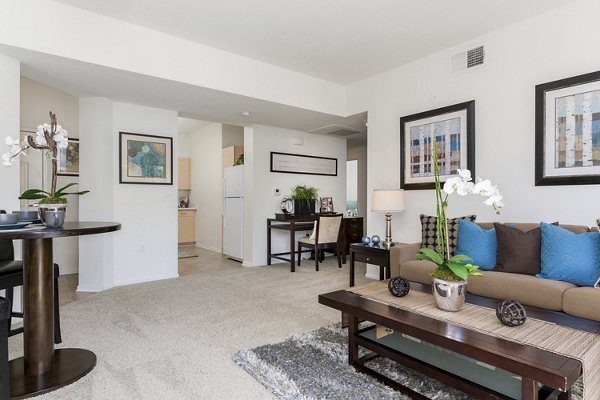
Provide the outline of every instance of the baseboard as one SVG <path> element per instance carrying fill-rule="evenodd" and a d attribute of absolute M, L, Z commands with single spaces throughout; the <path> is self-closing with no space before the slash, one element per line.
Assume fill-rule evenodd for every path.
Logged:
<path fill-rule="evenodd" d="M 115 282 L 115 286 L 124 286 L 143 283 L 157 281 L 169 279 L 174 279 L 179 278 L 179 274 L 177 272 L 176 274 L 158 277 L 154 277 L 149 279 L 124 281 Z"/>
<path fill-rule="evenodd" d="M 219 248 L 215 248 L 211 246 L 204 245 L 200 243 L 196 243 L 196 246 L 194 247 L 205 249 L 211 251 L 217 252 L 218 253 L 222 253 L 222 250 Z"/>
<path fill-rule="evenodd" d="M 245 260 L 241 263 L 242 267 L 257 267 L 261 265 L 257 265 L 252 263 Z"/>
<path fill-rule="evenodd" d="M 78 285 L 76 289 L 76 292 L 101 292 L 109 289 L 112 287 L 106 287 L 96 286 L 92 286 Z"/>

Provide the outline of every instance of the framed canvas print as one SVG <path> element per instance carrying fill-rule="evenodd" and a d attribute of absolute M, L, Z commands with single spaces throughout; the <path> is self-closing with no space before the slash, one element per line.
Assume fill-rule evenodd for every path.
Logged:
<path fill-rule="evenodd" d="M 432 162 L 432 152 L 434 135 L 438 146 L 438 158 L 440 166 L 440 177 L 443 182 L 450 176 L 458 174 L 458 169 L 469 169 L 475 177 L 475 100 L 470 101 L 441 108 L 403 117 L 400 120 L 401 189 L 410 190 L 434 189 L 434 172 Z"/>
<path fill-rule="evenodd" d="M 68 140 L 68 144 L 66 148 L 59 149 L 57 156 L 57 175 L 62 176 L 79 176 L 79 139 L 69 138 Z"/>
<path fill-rule="evenodd" d="M 270 152 L 270 172 L 318 175 L 337 176 L 337 158 L 323 157 L 307 155 L 274 152 Z"/>
<path fill-rule="evenodd" d="M 535 123 L 536 134 L 535 157 L 535 186 L 561 185 L 600 184 L 600 71 L 591 73 L 547 83 L 536 86 Z"/>
<path fill-rule="evenodd" d="M 172 138 L 168 137 L 122 132 L 119 133 L 120 139 L 119 151 L 120 157 L 119 167 L 120 173 L 120 183 L 143 184 L 156 184 L 173 185 L 173 161 Z"/>

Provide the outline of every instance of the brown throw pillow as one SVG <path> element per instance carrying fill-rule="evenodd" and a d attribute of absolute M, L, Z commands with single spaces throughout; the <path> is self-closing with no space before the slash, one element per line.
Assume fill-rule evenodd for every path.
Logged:
<path fill-rule="evenodd" d="M 437 220 L 436 216 L 429 216 L 421 214 L 420 217 L 422 228 L 422 241 L 421 246 L 436 250 L 437 250 L 437 237 L 436 233 L 437 225 Z M 450 256 L 453 256 L 457 246 L 458 238 L 458 222 L 461 218 L 475 223 L 476 215 L 469 215 L 457 218 L 447 219 L 448 235 L 448 241 L 449 239 L 448 247 L 450 252 Z"/>
<path fill-rule="evenodd" d="M 497 250 L 496 265 L 493 271 L 515 273 L 533 275 L 540 273 L 541 267 L 540 255 L 541 241 L 541 228 L 536 228 L 529 231 L 525 232 L 513 227 L 498 223 L 494 223 L 498 244 Z"/>

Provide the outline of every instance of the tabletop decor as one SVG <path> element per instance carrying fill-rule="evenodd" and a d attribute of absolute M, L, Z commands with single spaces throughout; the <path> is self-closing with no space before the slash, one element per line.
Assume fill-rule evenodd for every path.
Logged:
<path fill-rule="evenodd" d="M 600 120 L 600 71 L 586 74 L 537 85 L 535 91 L 535 186 L 595 184 L 600 184 L 600 135 L 596 127 Z"/>
<path fill-rule="evenodd" d="M 291 194 L 287 197 L 294 201 L 294 214 L 315 214 L 315 204 L 318 199 L 318 189 L 314 187 L 310 186 L 302 185 L 295 185 L 291 190 Z"/>
<path fill-rule="evenodd" d="M 388 285 L 388 289 L 393 296 L 400 297 L 404 297 L 409 293 L 410 289 L 410 283 L 407 279 L 400 277 L 394 277 L 389 280 Z"/>
<path fill-rule="evenodd" d="M 401 189 L 410 190 L 435 189 L 435 183 L 434 171 L 431 155 L 433 138 L 439 142 L 440 147 L 438 156 L 442 164 L 439 171 L 443 178 L 455 176 L 457 169 L 468 169 L 475 174 L 475 100 L 448 106 L 403 117 L 400 120 L 400 132 L 401 152 L 400 169 Z"/>
<path fill-rule="evenodd" d="M 522 304 L 516 301 L 506 300 L 498 302 L 496 309 L 496 315 L 500 322 L 505 325 L 511 327 L 522 326 L 525 322 L 527 317 L 525 309 Z"/>
<path fill-rule="evenodd" d="M 10 147 L 10 150 L 2 156 L 4 166 L 12 166 L 13 160 L 21 155 L 26 155 L 28 149 L 40 150 L 45 151 L 47 156 L 51 161 L 51 188 L 49 192 L 42 189 L 26 189 L 19 197 L 19 199 L 26 200 L 39 200 L 39 212 L 41 221 L 46 223 L 49 212 L 53 215 L 50 216 L 52 228 L 61 226 L 64 221 L 64 214 L 66 213 L 67 195 L 82 195 L 89 192 L 88 190 L 77 192 L 67 192 L 68 189 L 77 184 L 73 182 L 57 189 L 58 157 L 58 151 L 68 148 L 68 132 L 57 123 L 56 113 L 49 111 L 50 124 L 46 123 L 38 126 L 35 135 L 29 133 L 22 142 L 9 137 L 5 139 L 6 145 Z"/>
<path fill-rule="evenodd" d="M 433 293 L 439 308 L 448 311 L 458 311 L 463 304 L 468 276 L 481 275 L 478 271 L 478 266 L 468 263 L 473 260 L 466 255 L 459 254 L 451 256 L 448 245 L 448 230 L 446 214 L 449 195 L 456 193 L 461 196 L 469 194 L 478 194 L 486 198 L 484 204 L 492 206 L 498 215 L 503 204 L 503 197 L 495 186 L 488 180 L 477 179 L 477 183 L 472 182 L 471 171 L 459 169 L 458 176 L 447 179 L 442 188 L 440 180 L 440 165 L 438 161 L 438 149 L 437 140 L 432 143 L 432 149 L 435 183 L 436 205 L 436 213 L 437 219 L 436 223 L 437 251 L 425 247 L 421 248 L 417 254 L 418 259 L 431 261 L 438 266 L 432 273 L 433 283 Z"/>

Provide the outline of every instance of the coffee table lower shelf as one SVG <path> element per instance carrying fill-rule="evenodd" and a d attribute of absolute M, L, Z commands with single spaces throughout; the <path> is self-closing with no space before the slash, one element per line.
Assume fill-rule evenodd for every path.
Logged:
<path fill-rule="evenodd" d="M 383 304 L 375 302 L 344 290 L 320 295 L 320 303 L 348 314 L 348 343 L 349 351 L 348 362 L 358 370 L 371 376 L 414 399 L 428 398 L 368 367 L 366 362 L 376 357 L 385 357 L 416 371 L 483 400 L 547 400 L 556 399 L 565 400 L 571 398 L 571 387 L 581 375 L 582 367 L 580 361 L 529 346 L 516 343 Z M 393 333 L 378 337 L 376 325 L 359 329 L 359 320 L 371 321 L 381 327 L 388 327 Z M 369 350 L 366 354 L 359 356 L 359 347 Z"/>

